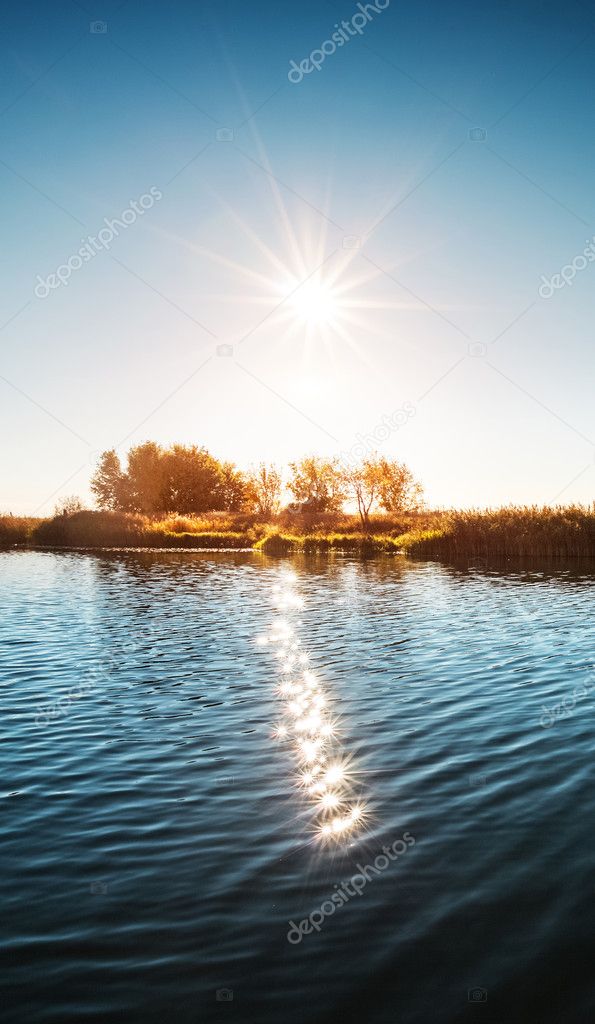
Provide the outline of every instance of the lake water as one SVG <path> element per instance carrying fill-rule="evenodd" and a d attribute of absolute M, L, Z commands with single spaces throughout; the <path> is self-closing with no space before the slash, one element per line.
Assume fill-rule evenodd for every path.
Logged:
<path fill-rule="evenodd" d="M 402 559 L 271 559 L 251 553 L 129 552 L 80 553 L 8 552 L 0 554 L 1 849 L 2 1024 L 155 1024 L 235 1021 L 250 1024 L 359 1021 L 363 1024 L 449 1024 L 461 1021 L 585 1024 L 595 1017 L 592 975 L 593 887 L 594 569 L 451 567 Z"/>

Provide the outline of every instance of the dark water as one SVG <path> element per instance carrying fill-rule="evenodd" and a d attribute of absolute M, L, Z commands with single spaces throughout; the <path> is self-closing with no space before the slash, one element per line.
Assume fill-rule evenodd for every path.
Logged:
<path fill-rule="evenodd" d="M 461 1021 L 580 1023 L 595 1020 L 592 975 L 593 895 L 594 575 L 587 570 L 466 570 L 395 560 L 271 560 L 251 554 L 133 553 L 83 555 L 23 552 L 0 554 L 0 687 L 2 976 L 0 1017 L 5 1024 L 253 1022 L 257 1024 L 357 1021 L 367 1024 L 448 1024 Z M 336 735 L 321 741 L 319 770 L 345 772 L 336 788 L 343 810 L 320 810 L 320 798 L 297 784 L 309 765 L 300 762 L 296 742 L 273 735 L 276 728 L 296 721 L 277 685 L 308 670 L 316 680 L 321 724 L 330 723 Z M 304 606 L 276 610 L 273 602 L 298 595 Z M 288 940 L 289 921 L 307 925 Z M 216 998 L 224 988 L 233 991 L 232 1002 Z"/>

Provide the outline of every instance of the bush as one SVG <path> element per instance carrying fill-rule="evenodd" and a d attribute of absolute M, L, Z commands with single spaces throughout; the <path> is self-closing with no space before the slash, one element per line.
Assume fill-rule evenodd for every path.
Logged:
<path fill-rule="evenodd" d="M 267 554 L 283 555 L 299 549 L 301 545 L 301 538 L 293 536 L 285 535 L 276 532 L 272 532 L 263 537 L 255 544 L 255 548 Z"/>
<path fill-rule="evenodd" d="M 10 515 L 0 516 L 0 547 L 7 547 L 18 544 L 23 544 L 28 542 L 34 529 L 43 521 L 39 519 L 31 517 L 21 517 Z"/>
<path fill-rule="evenodd" d="M 81 511 L 70 515 L 60 515 L 41 523 L 33 533 L 33 540 L 38 544 L 52 546 L 83 547 L 108 546 L 138 546 L 143 544 L 148 521 L 142 515 L 113 512 Z"/>
<path fill-rule="evenodd" d="M 34 531 L 34 539 L 37 544 L 62 547 L 133 547 L 234 548 L 250 547 L 253 541 L 250 533 L 228 532 L 168 530 L 161 524 L 154 524 L 146 517 L 138 514 L 84 511 L 69 516 L 61 515 L 43 523 Z M 180 526 L 180 520 L 175 525 Z"/>

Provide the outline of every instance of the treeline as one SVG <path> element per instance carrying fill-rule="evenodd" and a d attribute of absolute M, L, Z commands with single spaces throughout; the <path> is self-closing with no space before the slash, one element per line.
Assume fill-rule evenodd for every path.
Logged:
<path fill-rule="evenodd" d="M 231 463 L 219 461 L 203 447 L 174 445 L 166 449 L 152 441 L 130 448 L 124 469 L 115 450 L 103 452 L 90 486 L 100 510 L 140 513 L 150 516 L 178 514 L 195 516 L 212 512 L 247 513 L 264 520 L 274 518 L 281 511 L 284 488 L 283 475 L 278 467 L 262 463 L 247 474 Z M 299 512 L 324 513 L 340 513 L 347 501 L 356 506 L 363 526 L 367 526 L 372 513 L 377 507 L 390 514 L 416 510 L 422 505 L 422 489 L 405 464 L 372 455 L 356 465 L 343 463 L 338 460 L 311 456 L 290 464 L 286 488 L 295 501 L 287 507 Z"/>

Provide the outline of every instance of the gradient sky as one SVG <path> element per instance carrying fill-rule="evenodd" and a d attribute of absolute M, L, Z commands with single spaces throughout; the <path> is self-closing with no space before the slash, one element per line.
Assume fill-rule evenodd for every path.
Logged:
<path fill-rule="evenodd" d="M 437 506 L 594 500 L 593 305 L 595 262 L 546 300 L 538 287 L 581 253 L 595 233 L 594 163 L 595 3 L 536 2 L 391 4 L 299 84 L 288 83 L 289 60 L 302 61 L 358 10 L 356 3 L 183 2 L 59 0 L 9 5 L 3 12 L 0 71 L 0 176 L 3 238 L 0 313 L 0 511 L 46 514 L 64 494 L 89 499 L 88 480 L 99 451 L 149 440 L 200 444 L 240 465 L 346 451 L 407 402 L 416 410 L 405 425 L 376 446 L 384 454 L 407 461 Z M 163 198 L 45 299 L 35 297 L 34 286 L 152 186 Z M 329 324 L 305 321 L 304 298 L 317 286 L 331 309 Z M 90 21 L 105 21 L 106 32 L 90 32 Z M 482 142 L 468 136 L 473 127 L 488 132 Z M 233 129 L 232 141 L 217 139 L 221 128 Z M 220 345 L 233 346 L 233 355 L 218 355 Z"/>

